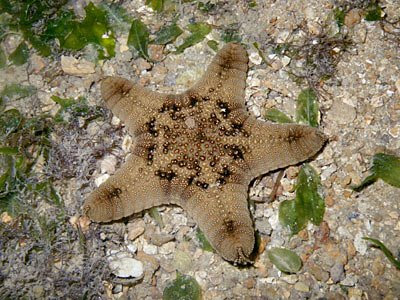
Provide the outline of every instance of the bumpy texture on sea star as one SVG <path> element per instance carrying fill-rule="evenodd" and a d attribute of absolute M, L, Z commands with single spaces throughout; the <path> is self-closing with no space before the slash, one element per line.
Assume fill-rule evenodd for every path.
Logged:
<path fill-rule="evenodd" d="M 129 131 L 136 139 L 133 152 L 119 170 L 89 196 L 84 205 L 84 213 L 97 222 L 106 222 L 119 219 L 152 207 L 167 204 L 180 205 L 196 222 L 214 248 L 226 260 L 241 263 L 247 262 L 254 246 L 254 230 L 248 207 L 247 195 L 250 181 L 261 174 L 303 161 L 314 155 L 324 145 L 325 136 L 317 129 L 306 126 L 291 124 L 284 125 L 272 124 L 258 120 L 246 111 L 244 96 L 248 64 L 247 54 L 241 45 L 230 43 L 220 50 L 201 79 L 190 89 L 181 94 L 162 94 L 151 91 L 122 78 L 109 77 L 104 80 L 101 87 L 102 97 L 113 113 L 125 123 Z"/>

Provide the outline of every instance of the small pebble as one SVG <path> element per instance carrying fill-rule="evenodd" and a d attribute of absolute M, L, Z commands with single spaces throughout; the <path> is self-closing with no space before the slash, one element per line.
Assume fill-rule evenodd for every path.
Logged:
<path fill-rule="evenodd" d="M 102 160 L 100 165 L 101 173 L 113 174 L 115 171 L 115 167 L 117 163 L 117 160 L 115 156 L 108 155 Z"/>
<path fill-rule="evenodd" d="M 306 284 L 302 282 L 299 282 L 295 283 L 294 287 L 297 291 L 304 292 L 309 292 L 310 288 L 309 285 Z"/>
<path fill-rule="evenodd" d="M 184 251 L 176 250 L 174 254 L 173 265 L 175 269 L 182 273 L 186 273 L 192 269 L 192 265 L 193 263 L 190 255 Z"/>
<path fill-rule="evenodd" d="M 138 227 L 136 228 L 135 228 L 131 230 L 129 230 L 128 235 L 128 239 L 133 241 L 134 240 L 144 233 L 145 230 L 144 227 Z"/>
<path fill-rule="evenodd" d="M 113 115 L 111 122 L 112 125 L 115 126 L 119 126 L 121 122 L 121 121 L 118 117 L 114 116 Z"/>
<path fill-rule="evenodd" d="M 128 251 L 133 254 L 137 251 L 137 245 L 132 243 L 129 243 L 127 246 Z"/>
<path fill-rule="evenodd" d="M 285 275 L 280 278 L 282 281 L 287 282 L 287 283 L 292 285 L 296 283 L 298 280 L 298 276 L 294 274 L 290 274 L 292 275 Z"/>
<path fill-rule="evenodd" d="M 357 288 L 349 288 L 348 291 L 348 299 L 351 300 L 360 300 L 362 299 L 363 291 Z"/>
<path fill-rule="evenodd" d="M 109 174 L 103 174 L 101 175 L 95 179 L 95 185 L 98 187 L 107 180 L 110 176 Z"/>
<path fill-rule="evenodd" d="M 143 247 L 143 252 L 144 252 L 149 255 L 153 255 L 157 254 L 157 246 L 149 244 L 145 244 Z"/>
<path fill-rule="evenodd" d="M 341 281 L 341 284 L 345 286 L 353 286 L 357 283 L 357 279 L 355 275 L 353 274 L 349 274 L 351 275 L 347 275 L 344 280 Z"/>
<path fill-rule="evenodd" d="M 343 125 L 353 122 L 356 117 L 356 111 L 354 107 L 347 104 L 338 99 L 333 102 L 331 109 L 328 111 L 327 116 L 328 119 L 338 124 Z"/>
<path fill-rule="evenodd" d="M 245 288 L 249 289 L 249 290 L 254 288 L 256 286 L 256 282 L 254 278 L 248 278 L 244 280 L 243 284 Z"/>
<path fill-rule="evenodd" d="M 61 67 L 64 72 L 69 75 L 84 75 L 88 74 L 95 73 L 95 64 L 91 62 L 81 59 L 79 60 L 71 56 L 61 56 Z"/>
<path fill-rule="evenodd" d="M 385 270 L 385 265 L 379 257 L 378 257 L 373 261 L 371 270 L 375 276 L 379 276 L 383 274 Z"/>
<path fill-rule="evenodd" d="M 121 293 L 123 288 L 122 284 L 116 284 L 112 289 L 112 293 L 115 294 Z"/>
<path fill-rule="evenodd" d="M 359 9 L 351 9 L 346 15 L 344 21 L 345 25 L 350 28 L 359 23 L 360 23 L 361 19 L 361 13 Z"/>
<path fill-rule="evenodd" d="M 122 257 L 124 258 L 115 259 L 111 260 L 109 264 L 110 268 L 111 269 L 113 274 L 117 276 L 117 277 L 126 278 L 132 277 L 137 278 L 141 277 L 143 274 L 143 263 L 135 259 L 128 257 Z"/>
<path fill-rule="evenodd" d="M 43 298 L 45 291 L 43 286 L 41 285 L 35 285 L 32 289 L 33 293 L 35 298 L 38 299 Z"/>
<path fill-rule="evenodd" d="M 175 243 L 173 242 L 169 242 L 164 244 L 159 248 L 159 253 L 161 254 L 168 255 L 166 254 L 171 254 L 175 249 Z"/>
<path fill-rule="evenodd" d="M 308 271 L 319 281 L 325 282 L 328 281 L 329 277 L 329 273 L 321 268 L 321 267 L 315 264 L 310 262 L 307 266 Z"/>
<path fill-rule="evenodd" d="M 262 61 L 262 59 L 260 55 L 259 56 L 258 52 L 251 52 L 249 56 L 249 60 L 255 65 L 260 65 Z"/>
<path fill-rule="evenodd" d="M 142 58 L 139 58 L 135 60 L 135 63 L 137 67 L 140 71 L 146 70 L 150 70 L 152 66 L 151 65 L 151 64 L 146 61 L 146 60 Z"/>
<path fill-rule="evenodd" d="M 123 140 L 122 145 L 122 150 L 125 152 L 129 152 L 133 142 L 131 137 L 130 135 L 126 135 Z"/>
<path fill-rule="evenodd" d="M 159 247 L 160 246 L 173 240 L 174 238 L 174 236 L 169 234 L 163 234 L 153 233 L 150 238 L 151 243 Z"/>
<path fill-rule="evenodd" d="M 330 270 L 331 280 L 332 278 L 333 283 L 337 283 L 344 279 L 345 276 L 344 271 L 343 265 L 338 262 L 334 264 L 334 265 Z"/>

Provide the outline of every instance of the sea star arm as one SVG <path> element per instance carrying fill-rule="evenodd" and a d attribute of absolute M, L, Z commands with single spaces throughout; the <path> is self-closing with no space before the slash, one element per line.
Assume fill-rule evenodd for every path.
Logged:
<path fill-rule="evenodd" d="M 238 184 L 230 183 L 223 186 L 215 187 L 209 189 L 195 194 L 182 205 L 188 213 L 192 216 L 211 244 L 216 251 L 227 260 L 243 264 L 250 261 L 249 258 L 254 246 L 254 230 L 248 207 L 247 194 L 248 184 Z"/>
<path fill-rule="evenodd" d="M 245 108 L 243 100 L 244 98 L 246 81 L 248 66 L 248 58 L 246 50 L 239 44 L 231 43 L 227 43 L 216 55 L 200 80 L 188 92 L 206 96 L 218 101 L 219 100 L 227 102 L 231 105 L 230 109 Z"/>
<path fill-rule="evenodd" d="M 112 111 L 114 115 L 121 119 L 125 124 L 131 134 L 136 135 L 143 131 L 142 127 L 152 116 L 156 114 L 167 98 L 166 94 L 157 93 L 139 85 L 135 84 L 128 80 L 120 77 L 106 77 L 101 84 L 101 91 L 102 97 L 106 103 L 107 107 Z"/>
<path fill-rule="evenodd" d="M 130 215 L 155 206 L 171 203 L 170 198 L 163 190 L 158 178 L 148 173 L 152 171 L 146 165 L 146 161 L 140 157 L 132 154 L 117 172 L 90 194 L 84 204 L 83 209 L 84 213 L 92 220 L 98 222 L 108 222 L 113 220 L 117 220 Z"/>
<path fill-rule="evenodd" d="M 303 125 L 293 124 L 273 124 L 249 118 L 249 122 L 251 122 L 251 129 L 250 144 L 251 152 L 248 157 L 247 161 L 251 170 L 253 176 L 255 177 L 268 172 L 272 170 L 296 164 L 309 158 L 316 154 L 322 147 L 326 141 L 326 137 L 322 132 L 315 128 Z"/>

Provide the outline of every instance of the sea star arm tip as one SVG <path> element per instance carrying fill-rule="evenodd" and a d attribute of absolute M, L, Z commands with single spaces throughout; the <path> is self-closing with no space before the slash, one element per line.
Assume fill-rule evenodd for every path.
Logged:
<path fill-rule="evenodd" d="M 308 126 L 296 124 L 273 124 L 256 120 L 254 123 L 250 142 L 252 150 L 248 161 L 251 169 L 254 176 L 258 176 L 261 174 L 267 173 L 272 170 L 296 164 L 306 160 L 318 153 L 327 141 L 327 137 L 319 129 Z"/>
<path fill-rule="evenodd" d="M 226 260 L 243 264 L 250 261 L 249 258 L 253 250 L 255 241 L 254 230 L 248 207 L 247 196 L 247 185 L 241 184 L 233 184 L 229 183 L 221 187 L 214 187 L 207 191 L 197 193 L 185 202 L 183 206 L 196 221 L 199 226 L 204 233 L 215 250 Z"/>
<path fill-rule="evenodd" d="M 146 164 L 144 160 L 132 154 L 128 160 L 117 172 L 90 194 L 84 204 L 83 209 L 84 214 L 94 221 L 99 222 L 107 222 L 123 218 L 152 207 L 170 203 L 170 197 L 164 193 L 160 187 L 160 182 L 147 174 Z"/>

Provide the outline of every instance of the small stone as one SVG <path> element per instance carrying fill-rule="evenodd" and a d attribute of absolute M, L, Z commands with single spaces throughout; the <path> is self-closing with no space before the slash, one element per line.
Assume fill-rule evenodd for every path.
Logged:
<path fill-rule="evenodd" d="M 289 179 L 293 179 L 296 178 L 299 172 L 299 167 L 293 166 L 289 167 L 286 171 L 286 174 Z"/>
<path fill-rule="evenodd" d="M 261 80 L 259 78 L 255 77 L 254 77 L 250 80 L 249 85 L 251 87 L 259 87 L 261 83 Z M 257 99 L 256 98 L 254 102 L 256 102 Z M 259 104 L 257 103 L 256 103 L 257 105 Z M 252 95 L 255 96 L 257 95 Z"/>
<path fill-rule="evenodd" d="M 101 173 L 105 173 L 112 174 L 115 172 L 115 167 L 117 163 L 117 160 L 115 156 L 108 155 L 102 160 L 100 165 Z"/>
<path fill-rule="evenodd" d="M 287 56 L 283 56 L 281 59 L 281 61 L 284 68 L 286 66 L 290 63 L 291 59 L 291 58 Z"/>
<path fill-rule="evenodd" d="M 330 270 L 331 280 L 332 278 L 333 283 L 337 283 L 344 279 L 345 276 L 344 271 L 343 265 L 338 262 L 334 264 L 334 265 Z"/>
<path fill-rule="evenodd" d="M 157 61 L 158 62 L 163 60 L 164 56 L 163 49 L 164 51 L 164 45 L 160 45 L 150 44 L 148 48 L 149 52 L 150 59 L 153 61 Z"/>
<path fill-rule="evenodd" d="M 384 265 L 379 257 L 375 258 L 374 262 L 373 262 L 371 270 L 375 276 L 379 276 L 383 274 L 385 270 L 385 265 Z"/>
<path fill-rule="evenodd" d="M 306 229 L 301 230 L 298 234 L 299 238 L 301 238 L 302 241 L 307 241 L 309 239 L 308 230 Z"/>
<path fill-rule="evenodd" d="M 131 243 L 130 242 L 127 246 L 128 251 L 132 254 L 136 253 L 137 249 L 137 248 L 136 244 Z"/>
<path fill-rule="evenodd" d="M 145 229 L 143 226 L 136 226 L 134 227 L 128 227 L 128 234 L 127 238 L 132 241 L 134 240 L 144 233 Z"/>
<path fill-rule="evenodd" d="M 101 175 L 95 179 L 95 185 L 98 187 L 107 180 L 110 176 L 109 174 L 103 174 Z"/>
<path fill-rule="evenodd" d="M 348 291 L 348 299 L 351 300 L 361 300 L 362 298 L 362 294 L 363 294 L 362 290 L 361 290 L 357 288 L 349 288 Z"/>
<path fill-rule="evenodd" d="M 45 60 L 40 56 L 35 53 L 33 53 L 30 57 L 30 64 L 29 68 L 30 72 L 34 73 L 35 74 L 39 74 L 42 69 L 46 66 Z"/>
<path fill-rule="evenodd" d="M 400 135 L 400 125 L 397 125 L 393 127 L 388 130 L 389 134 L 394 138 L 398 138 Z"/>
<path fill-rule="evenodd" d="M 8 224 L 12 222 L 13 220 L 13 218 L 7 213 L 9 212 L 3 212 L 0 217 L 0 221 L 3 223 Z"/>
<path fill-rule="evenodd" d="M 328 194 L 325 198 L 325 203 L 328 207 L 332 207 L 333 206 L 335 202 L 334 197 L 330 194 Z"/>
<path fill-rule="evenodd" d="M 326 282 L 329 278 L 329 273 L 321 268 L 321 267 L 315 264 L 310 262 L 307 267 L 308 271 L 319 281 Z"/>
<path fill-rule="evenodd" d="M 331 165 L 323 167 L 321 175 L 321 180 L 324 181 L 330 177 L 331 175 L 337 171 L 337 166 L 335 164 L 331 164 Z"/>
<path fill-rule="evenodd" d="M 292 285 L 295 284 L 298 280 L 298 276 L 294 274 L 290 274 L 292 275 L 285 275 L 280 278 L 283 281 L 287 283 Z"/>
<path fill-rule="evenodd" d="M 145 271 L 150 271 L 151 274 L 153 274 L 155 270 L 156 270 L 160 267 L 160 263 L 159 262 L 154 256 L 150 255 L 147 254 L 142 251 L 138 251 L 136 258 L 145 264 Z"/>
<path fill-rule="evenodd" d="M 343 191 L 343 196 L 346 198 L 350 198 L 352 194 L 352 191 L 350 190 L 347 190 Z"/>
<path fill-rule="evenodd" d="M 277 39 L 277 43 L 285 43 L 287 40 L 290 34 L 291 33 L 287 30 L 283 30 L 279 32 Z"/>
<path fill-rule="evenodd" d="M 360 23 L 361 19 L 361 14 L 359 9 L 351 9 L 346 15 L 344 21 L 345 25 L 350 28 L 354 26 L 356 24 Z"/>
<path fill-rule="evenodd" d="M 38 299 L 43 298 L 45 291 L 43 286 L 41 285 L 35 285 L 34 287 L 33 285 L 32 291 L 35 299 Z"/>
<path fill-rule="evenodd" d="M 168 73 L 168 69 L 163 65 L 162 64 L 158 64 L 153 67 L 152 72 L 153 76 L 152 77 L 152 81 L 156 83 L 162 83 Z"/>
<path fill-rule="evenodd" d="M 139 59 L 135 60 L 136 65 L 139 70 L 142 71 L 146 70 L 150 70 L 152 66 L 151 65 L 151 64 L 146 61 L 146 60 L 142 58 L 137 58 Z"/>
<path fill-rule="evenodd" d="M 325 221 L 323 221 L 319 226 L 318 230 L 315 231 L 314 236 L 316 240 L 317 241 L 323 244 L 326 243 L 329 239 L 330 232 L 330 228 L 327 222 Z"/>
<path fill-rule="evenodd" d="M 186 273 L 192 269 L 192 265 L 193 263 L 191 258 L 189 254 L 185 252 L 180 250 L 176 250 L 174 254 L 173 265 L 175 269 L 182 273 Z"/>
<path fill-rule="evenodd" d="M 372 97 L 371 101 L 371 105 L 376 108 L 383 106 L 384 104 L 383 98 L 379 96 L 375 96 L 373 97 Z"/>
<path fill-rule="evenodd" d="M 119 126 L 121 122 L 121 121 L 118 117 L 114 116 L 113 115 L 111 122 L 112 125 L 115 126 Z"/>
<path fill-rule="evenodd" d="M 260 65 L 262 61 L 262 59 L 260 55 L 259 56 L 258 52 L 251 52 L 249 56 L 249 60 L 255 65 Z"/>
<path fill-rule="evenodd" d="M 123 140 L 122 145 L 122 150 L 125 152 L 129 152 L 131 147 L 133 143 L 132 139 L 130 135 L 126 135 Z"/>
<path fill-rule="evenodd" d="M 297 291 L 304 292 L 309 292 L 310 288 L 308 287 L 310 286 L 302 282 L 297 282 L 294 286 L 294 287 Z"/>
<path fill-rule="evenodd" d="M 153 233 L 150 238 L 151 243 L 159 247 L 166 243 L 167 243 L 173 240 L 174 238 L 174 236 L 169 234 L 163 234 Z"/>
<path fill-rule="evenodd" d="M 86 216 L 80 216 L 78 220 L 78 222 L 79 226 L 83 233 L 85 233 L 89 231 L 89 226 L 91 222 L 91 220 Z"/>
<path fill-rule="evenodd" d="M 397 90 L 398 95 L 400 96 L 400 79 L 398 79 L 397 81 L 396 79 L 395 86 Z"/>
<path fill-rule="evenodd" d="M 113 274 L 117 276 L 117 277 L 126 278 L 132 277 L 137 278 L 141 277 L 143 274 L 143 263 L 135 259 L 128 257 L 124 257 L 122 258 L 114 259 L 110 261 L 109 265 L 111 270 Z"/>
<path fill-rule="evenodd" d="M 252 111 L 255 116 L 255 117 L 259 117 L 261 116 L 261 112 L 259 107 L 255 105 L 254 104 L 251 108 Z"/>
<path fill-rule="evenodd" d="M 338 262 L 343 265 L 345 265 L 348 261 L 346 253 L 339 246 L 339 245 L 331 241 L 329 241 L 324 245 L 323 249 L 325 254 L 324 256 L 326 263 L 333 267 L 334 263 Z"/>
<path fill-rule="evenodd" d="M 364 234 L 360 232 L 358 233 L 357 233 L 354 240 L 354 244 L 355 248 L 361 255 L 365 255 L 368 247 L 367 244 L 367 243 L 363 238 Z"/>
<path fill-rule="evenodd" d="M 314 22 L 310 21 L 312 22 L 307 22 L 307 27 L 310 34 L 314 36 L 317 36 L 321 34 L 321 26 L 318 22 Z"/>
<path fill-rule="evenodd" d="M 129 48 L 127 44 L 128 38 L 128 36 L 127 35 L 123 35 L 119 37 L 117 38 L 119 39 L 117 39 L 119 43 L 119 52 L 121 53 L 129 51 Z"/>
<path fill-rule="evenodd" d="M 342 294 L 334 292 L 328 291 L 325 295 L 325 297 L 324 298 L 328 300 L 346 300 L 347 298 L 342 295 Z"/>
<path fill-rule="evenodd" d="M 349 275 L 347 275 L 345 279 L 341 281 L 341 284 L 345 286 L 354 286 L 357 282 L 357 277 L 356 279 L 355 275 L 351 274 Z"/>
<path fill-rule="evenodd" d="M 258 218 L 255 222 L 255 226 L 260 233 L 264 235 L 269 235 L 271 233 L 272 229 L 270 225 L 267 221 L 267 220 L 264 219 L 258 220 Z"/>
<path fill-rule="evenodd" d="M 272 68 L 272 69 L 276 71 L 280 70 L 283 66 L 283 65 L 281 61 L 277 59 L 276 59 L 270 64 Z"/>
<path fill-rule="evenodd" d="M 340 184 L 342 188 L 346 188 L 351 182 L 351 176 L 348 175 L 346 176 L 342 179 L 341 178 Z"/>
<path fill-rule="evenodd" d="M 145 244 L 143 247 L 143 252 L 144 252 L 149 255 L 153 255 L 157 254 L 157 246 L 149 244 Z"/>
<path fill-rule="evenodd" d="M 175 243 L 173 242 L 169 242 L 164 244 L 160 247 L 159 252 L 160 254 L 164 254 L 165 255 L 173 253 L 173 252 L 175 249 Z"/>
<path fill-rule="evenodd" d="M 112 289 L 112 294 L 117 294 L 122 292 L 123 288 L 122 284 L 116 284 Z"/>
<path fill-rule="evenodd" d="M 61 67 L 64 72 L 69 75 L 83 75 L 95 73 L 95 64 L 91 62 L 87 61 L 83 59 L 79 59 L 79 60 L 71 56 L 62 56 L 61 59 Z"/>
<path fill-rule="evenodd" d="M 359 43 L 365 43 L 367 35 L 368 32 L 366 27 L 364 26 L 357 26 L 353 29 L 355 29 L 354 36 L 354 42 Z"/>
<path fill-rule="evenodd" d="M 243 284 L 245 288 L 249 289 L 253 289 L 256 285 L 256 280 L 255 282 L 254 278 L 248 278 L 244 280 Z"/>
<path fill-rule="evenodd" d="M 80 228 L 81 231 L 85 233 L 88 232 L 89 228 L 89 226 L 91 222 L 89 218 L 85 216 L 71 216 L 69 220 L 70 224 L 76 229 Z"/>
<path fill-rule="evenodd" d="M 347 246 L 346 251 L 349 259 L 355 256 L 357 251 L 352 241 L 350 240 L 347 241 Z"/>
<path fill-rule="evenodd" d="M 399 218 L 399 213 L 395 211 L 391 211 L 393 212 L 389 212 L 388 215 L 393 219 L 398 220 Z"/>
<path fill-rule="evenodd" d="M 327 114 L 327 118 L 332 121 L 342 125 L 351 123 L 355 119 L 356 115 L 356 111 L 355 108 L 345 103 L 340 100 L 335 100 Z"/>

